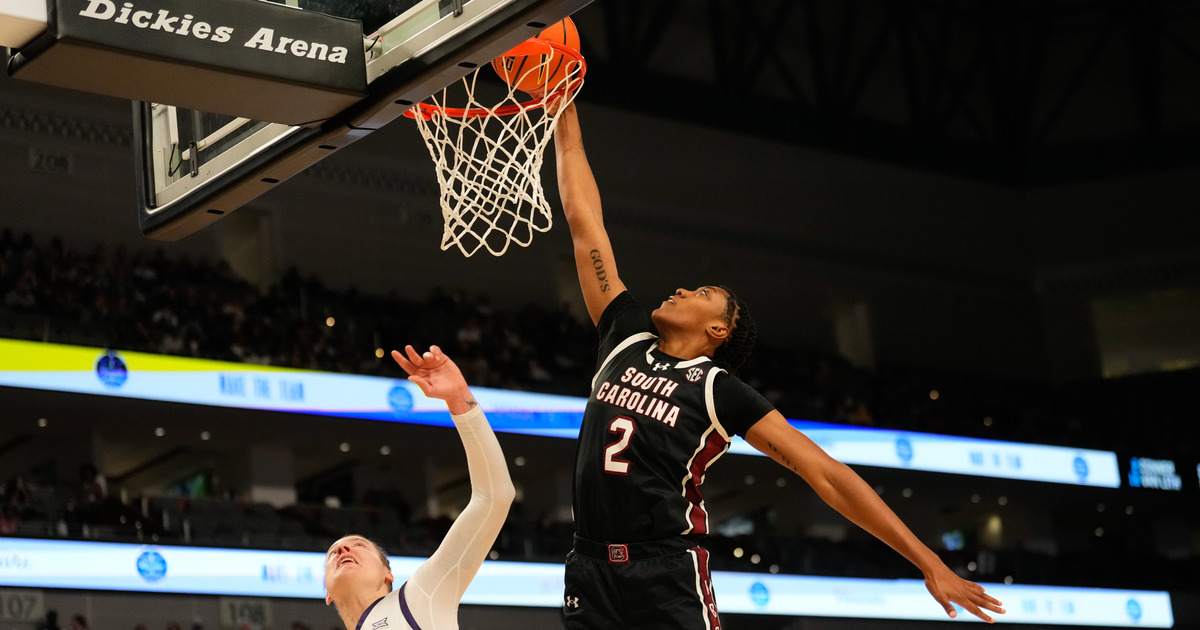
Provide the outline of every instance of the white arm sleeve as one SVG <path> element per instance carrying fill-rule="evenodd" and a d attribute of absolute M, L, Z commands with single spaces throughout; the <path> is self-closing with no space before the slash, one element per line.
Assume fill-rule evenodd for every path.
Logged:
<path fill-rule="evenodd" d="M 502 450 L 482 410 L 477 407 L 467 413 L 452 418 L 465 448 L 472 491 L 469 503 L 450 528 L 439 548 L 411 575 L 404 593 L 415 619 L 423 630 L 444 630 L 457 627 L 457 610 L 461 597 L 483 563 L 504 523 L 515 493 Z"/>

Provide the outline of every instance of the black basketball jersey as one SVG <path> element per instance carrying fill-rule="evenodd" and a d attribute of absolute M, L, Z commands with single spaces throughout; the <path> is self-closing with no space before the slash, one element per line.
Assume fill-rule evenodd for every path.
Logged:
<path fill-rule="evenodd" d="M 576 454 L 573 507 L 577 533 L 580 537 L 603 542 L 635 542 L 685 534 L 708 534 L 708 516 L 700 490 L 707 469 L 728 450 L 732 434 L 743 434 L 774 407 L 753 389 L 715 365 L 708 356 L 684 361 L 660 352 L 648 312 L 626 291 L 609 304 L 597 326 L 600 337 L 599 365 L 584 414 Z"/>

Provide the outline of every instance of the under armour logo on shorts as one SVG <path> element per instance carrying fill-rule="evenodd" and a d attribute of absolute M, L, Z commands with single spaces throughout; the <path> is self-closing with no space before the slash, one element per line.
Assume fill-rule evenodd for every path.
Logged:
<path fill-rule="evenodd" d="M 625 564 L 629 562 L 628 546 L 624 544 L 608 544 L 608 555 L 610 564 Z"/>
<path fill-rule="evenodd" d="M 577 597 L 565 596 L 564 607 L 575 608 L 579 608 L 579 598 Z"/>

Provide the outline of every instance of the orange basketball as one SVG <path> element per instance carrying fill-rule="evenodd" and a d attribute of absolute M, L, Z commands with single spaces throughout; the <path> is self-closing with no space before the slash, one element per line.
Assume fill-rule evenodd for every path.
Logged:
<path fill-rule="evenodd" d="M 537 93 L 545 90 L 546 86 L 555 87 L 566 78 L 567 73 L 571 68 L 570 57 L 554 49 L 547 54 L 513 54 L 521 49 L 520 45 L 492 61 L 492 65 L 497 74 L 508 84 L 526 93 Z M 539 33 L 538 38 L 567 46 L 576 51 L 580 51 L 580 38 L 576 27 L 570 18 L 566 18 L 561 21 L 548 27 Z"/>

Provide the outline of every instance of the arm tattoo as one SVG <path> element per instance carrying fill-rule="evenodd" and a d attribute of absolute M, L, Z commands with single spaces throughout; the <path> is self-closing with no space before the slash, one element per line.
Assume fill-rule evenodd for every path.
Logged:
<path fill-rule="evenodd" d="M 473 399 L 467 399 L 469 400 L 465 401 L 468 406 L 469 407 L 473 408 L 477 406 L 479 404 Z"/>
<path fill-rule="evenodd" d="M 606 292 L 611 288 L 607 279 L 607 273 L 603 259 L 599 250 L 594 249 L 589 252 L 589 254 L 596 277 L 599 282 L 599 287 L 601 292 Z"/>
<path fill-rule="evenodd" d="M 778 461 L 787 468 L 797 474 L 800 474 L 796 467 L 792 464 L 785 454 L 771 442 L 768 440 L 768 446 L 775 454 Z"/>

